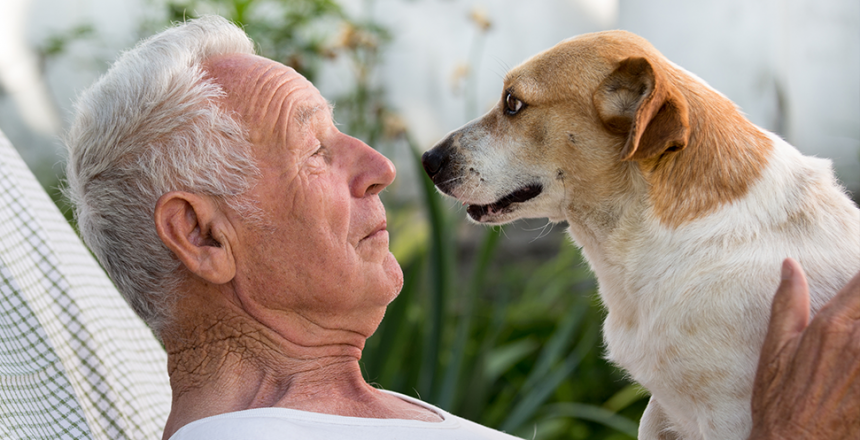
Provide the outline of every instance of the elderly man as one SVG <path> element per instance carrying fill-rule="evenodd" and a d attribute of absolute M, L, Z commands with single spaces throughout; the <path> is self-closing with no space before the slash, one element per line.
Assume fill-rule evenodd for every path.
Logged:
<path fill-rule="evenodd" d="M 312 84 L 288 67 L 253 54 L 252 44 L 243 32 L 219 17 L 208 17 L 168 29 L 123 55 L 105 76 L 81 97 L 69 137 L 68 191 L 76 205 L 81 233 L 134 309 L 164 341 L 173 393 L 173 406 L 164 433 L 164 439 L 304 438 L 395 439 L 503 439 L 512 437 L 459 418 L 413 398 L 373 388 L 363 380 L 359 366 L 362 348 L 402 286 L 402 272 L 388 248 L 385 212 L 378 195 L 396 176 L 392 163 L 362 142 L 336 130 L 329 106 Z M 835 430 L 834 415 L 857 408 L 857 385 L 835 359 L 853 344 L 837 337 L 826 357 L 811 359 L 804 354 L 815 348 L 816 332 L 803 331 L 803 276 L 796 264 L 787 262 L 754 404 L 757 438 L 770 438 L 778 427 L 790 436 L 809 433 L 784 420 L 811 420 Z M 819 405 L 776 405 L 788 399 L 823 398 L 824 385 L 808 391 L 809 377 L 796 372 L 822 365 L 828 369 L 826 388 L 838 396 Z M 860 314 L 860 279 L 838 299 Z M 857 333 L 857 322 L 842 318 L 842 326 Z M 830 326 L 813 324 L 809 329 L 829 333 Z"/>

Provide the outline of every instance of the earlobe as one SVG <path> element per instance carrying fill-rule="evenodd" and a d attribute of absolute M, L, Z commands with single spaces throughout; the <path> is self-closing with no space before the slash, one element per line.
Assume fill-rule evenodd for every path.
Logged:
<path fill-rule="evenodd" d="M 641 160 L 656 156 L 668 150 L 680 150 L 687 146 L 689 135 L 689 121 L 688 108 L 685 98 L 660 69 L 655 69 L 647 59 L 639 57 L 632 57 L 621 61 L 618 66 L 601 84 L 593 95 L 593 102 L 601 119 L 608 131 L 628 136 L 621 153 L 621 160 Z"/>
<path fill-rule="evenodd" d="M 229 282 L 235 275 L 236 269 L 232 246 L 233 242 L 232 226 L 214 201 L 207 197 L 180 191 L 174 191 L 163 195 L 156 204 L 154 219 L 158 235 L 165 244 L 191 273 L 211 283 L 222 284 Z"/>

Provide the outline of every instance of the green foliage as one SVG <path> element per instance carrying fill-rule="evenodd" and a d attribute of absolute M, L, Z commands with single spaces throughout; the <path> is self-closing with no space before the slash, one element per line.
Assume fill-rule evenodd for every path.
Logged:
<path fill-rule="evenodd" d="M 48 36 L 43 43 L 37 50 L 42 60 L 60 55 L 66 51 L 68 45 L 74 41 L 93 37 L 95 34 L 95 30 L 91 24 L 81 24 L 63 31 L 56 32 Z"/>
<path fill-rule="evenodd" d="M 340 6 L 332 0 L 298 0 L 282 1 L 260 0 L 170 0 L 167 4 L 169 21 L 183 21 L 195 18 L 203 14 L 217 14 L 229 19 L 244 29 L 259 47 L 259 51 L 268 57 L 294 68 L 310 80 L 315 81 L 321 60 L 332 55 L 326 37 L 332 27 L 344 20 L 344 14 Z"/>

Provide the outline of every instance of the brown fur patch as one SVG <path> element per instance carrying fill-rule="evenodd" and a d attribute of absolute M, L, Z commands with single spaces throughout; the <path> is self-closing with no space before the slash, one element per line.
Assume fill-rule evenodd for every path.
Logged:
<path fill-rule="evenodd" d="M 744 197 L 753 183 L 761 176 L 773 148 L 771 140 L 744 117 L 730 101 L 685 75 L 675 74 L 672 80 L 679 83 L 690 108 L 690 138 L 688 146 L 683 150 L 640 162 L 642 171 L 650 184 L 649 198 L 656 214 L 664 225 L 674 227 L 709 214 L 726 204 Z"/>
<path fill-rule="evenodd" d="M 646 41 L 633 35 L 624 33 L 599 33 L 587 38 L 607 39 L 595 45 L 603 60 L 614 60 L 615 72 L 606 77 L 600 87 L 629 87 L 632 96 L 639 90 L 654 91 L 637 104 L 645 107 L 653 97 L 663 106 L 649 111 L 650 115 L 640 122 L 641 112 L 637 112 L 635 119 L 608 121 L 605 113 L 613 113 L 605 100 L 606 92 L 598 88 L 593 98 L 596 111 L 610 133 L 619 133 L 619 129 L 630 128 L 621 156 L 636 161 L 649 186 L 648 199 L 661 223 L 668 227 L 675 227 L 712 213 L 722 206 L 744 197 L 753 183 L 761 176 L 773 147 L 770 139 L 742 115 L 731 101 L 676 67 Z M 643 143 L 645 147 L 641 152 L 636 151 Z M 644 122 L 648 127 L 636 127 Z M 653 138 L 659 140 L 654 148 Z"/>

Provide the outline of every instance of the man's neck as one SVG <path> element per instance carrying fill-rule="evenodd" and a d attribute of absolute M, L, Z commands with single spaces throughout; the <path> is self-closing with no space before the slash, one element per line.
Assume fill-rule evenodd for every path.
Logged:
<path fill-rule="evenodd" d="M 205 308 L 192 304 L 185 304 L 177 310 L 195 308 L 194 321 L 177 317 L 174 325 L 163 337 L 168 356 L 168 369 L 173 395 L 172 409 L 164 433 L 165 440 L 185 424 L 206 417 L 253 408 L 278 407 L 345 416 L 381 418 L 399 418 L 438 421 L 439 417 L 431 412 L 373 388 L 364 381 L 359 364 L 364 339 L 357 343 L 354 333 L 315 328 L 315 340 L 328 341 L 323 345 L 313 345 L 304 340 L 291 340 L 290 335 L 307 333 L 306 322 L 297 321 L 295 333 L 289 330 L 289 316 L 282 320 L 276 332 L 247 315 L 233 305 L 215 308 L 210 304 Z M 220 316 L 203 316 L 199 310 L 219 309 Z"/>

